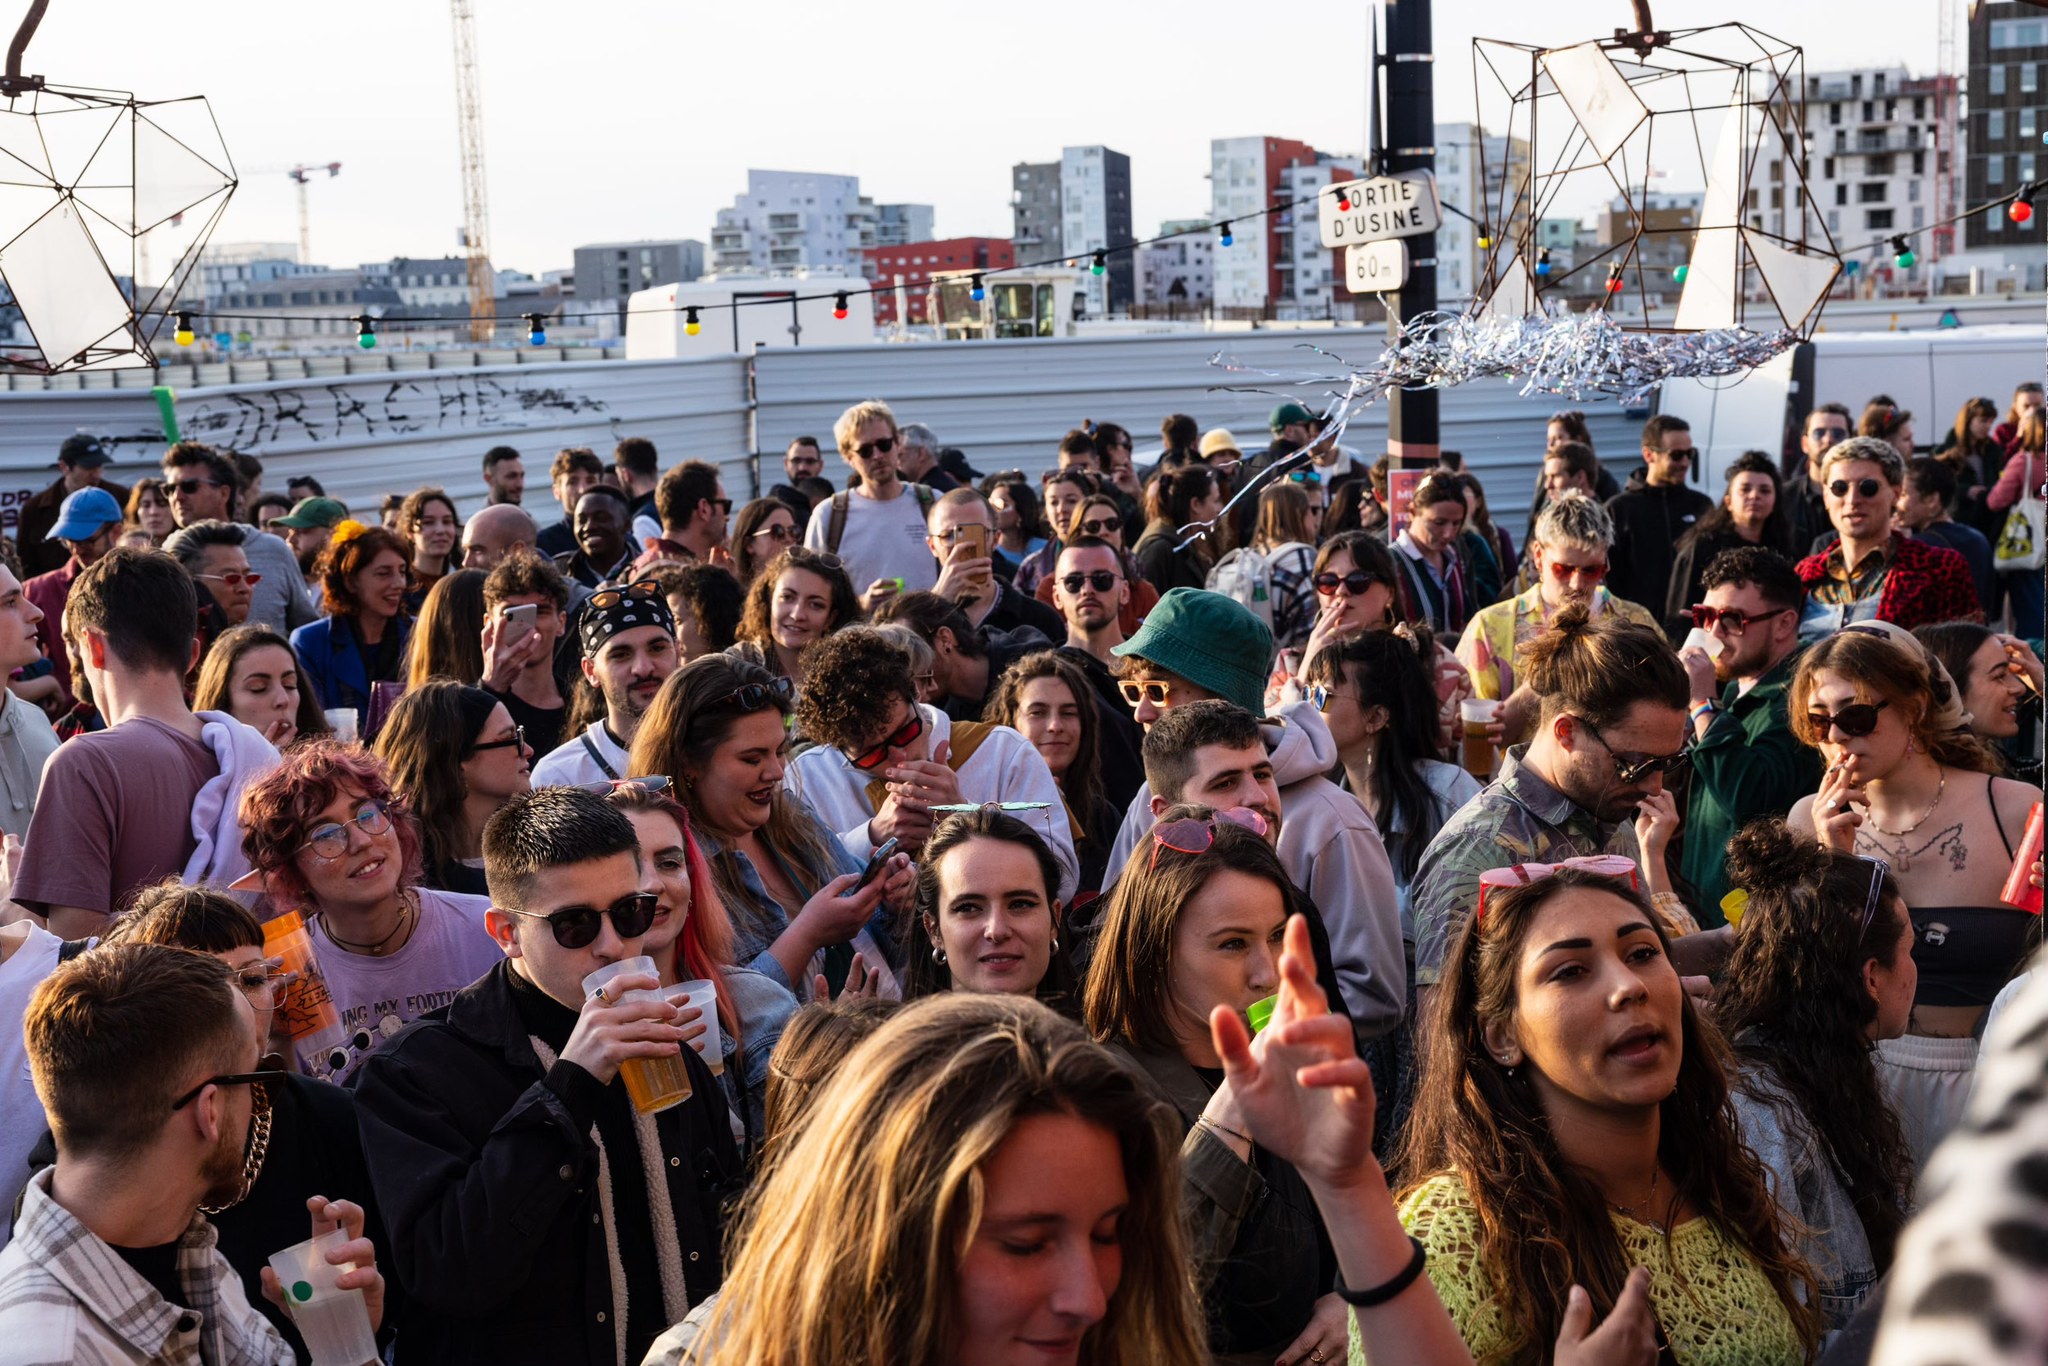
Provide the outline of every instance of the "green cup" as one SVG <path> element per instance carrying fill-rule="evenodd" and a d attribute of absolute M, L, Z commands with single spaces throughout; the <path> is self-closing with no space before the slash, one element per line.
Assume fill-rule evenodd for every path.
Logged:
<path fill-rule="evenodd" d="M 1277 995 L 1252 1003 L 1246 1010 L 1246 1015 L 1251 1031 L 1255 1035 L 1263 1030 L 1270 1021 L 1277 1003 Z"/>

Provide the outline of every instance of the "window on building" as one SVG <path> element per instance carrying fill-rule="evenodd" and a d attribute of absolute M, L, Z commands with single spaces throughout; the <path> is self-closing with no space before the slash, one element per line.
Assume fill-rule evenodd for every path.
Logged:
<path fill-rule="evenodd" d="M 1845 206 L 1848 202 L 1848 184 L 1838 182 L 1835 186 L 1835 204 Z"/>
<path fill-rule="evenodd" d="M 2038 76 L 2039 68 L 2037 64 L 2028 63 L 2019 65 L 2021 93 L 2035 93 L 2039 87 L 2039 80 Z"/>
<path fill-rule="evenodd" d="M 1895 121 L 1896 116 L 1896 100 L 1887 99 L 1884 104 L 1884 121 L 1889 122 Z"/>
<path fill-rule="evenodd" d="M 2003 141 L 2006 136 L 2006 125 L 2005 110 L 1990 110 L 1986 116 L 1985 135 L 1987 141 Z"/>
<path fill-rule="evenodd" d="M 1993 233 L 2004 231 L 2005 214 L 1994 212 L 1980 215 L 1980 220 L 1985 231 Z"/>
<path fill-rule="evenodd" d="M 1926 102 L 1925 97 L 1915 97 L 1913 104 L 1913 118 L 1917 121 L 1925 119 L 1926 115 Z"/>
<path fill-rule="evenodd" d="M 1921 181 L 1916 179 L 1909 182 L 1907 197 L 1910 202 L 1918 202 L 1921 197 Z"/>
<path fill-rule="evenodd" d="M 1873 100 L 1864 100 L 1861 107 L 1863 123 L 1869 123 L 1875 121 L 1875 105 Z"/>
<path fill-rule="evenodd" d="M 1835 174 L 1835 162 L 1833 157 L 1826 157 L 1823 163 L 1823 179 L 1832 180 Z"/>
<path fill-rule="evenodd" d="M 2021 183 L 2031 183 L 2036 177 L 2036 156 L 2032 153 L 2023 153 L 2018 156 L 2016 178 Z"/>
<path fill-rule="evenodd" d="M 1912 173 L 1916 176 L 1925 175 L 1925 151 L 1915 151 L 1912 158 Z"/>
<path fill-rule="evenodd" d="M 2017 134 L 2022 141 L 2031 142 L 2037 138 L 2038 110 L 2028 107 L 2017 112 Z"/>
<path fill-rule="evenodd" d="M 1873 82 L 1873 93 L 1881 95 L 1885 91 L 1886 75 L 1882 72 L 1874 73 Z"/>
<path fill-rule="evenodd" d="M 1894 157 L 1889 154 L 1870 156 L 1865 162 L 1865 174 L 1874 177 L 1887 177 L 1894 174 Z"/>
<path fill-rule="evenodd" d="M 2040 46 L 2048 42 L 2048 23 L 2038 19 L 1997 20 L 1990 24 L 1989 46 L 1994 50 Z"/>
<path fill-rule="evenodd" d="M 1829 124 L 1838 126 L 1842 121 L 1842 107 L 1840 102 L 1832 102 L 1829 106 Z"/>
<path fill-rule="evenodd" d="M 1866 210 L 1866 229 L 1874 231 L 1890 230 L 1894 225 L 1894 212 L 1891 208 Z"/>
<path fill-rule="evenodd" d="M 1882 182 L 1861 182 L 1857 188 L 1857 203 L 1862 204 L 1884 203 L 1886 199 L 1886 185 Z"/>
<path fill-rule="evenodd" d="M 2005 157 L 2001 155 L 1990 155 L 1985 160 L 1985 181 L 1988 186 L 1995 186 L 2004 184 Z"/>
<path fill-rule="evenodd" d="M 2000 97 L 2006 93 L 2006 67 L 2002 64 L 1991 64 L 1988 69 L 1988 94 Z"/>

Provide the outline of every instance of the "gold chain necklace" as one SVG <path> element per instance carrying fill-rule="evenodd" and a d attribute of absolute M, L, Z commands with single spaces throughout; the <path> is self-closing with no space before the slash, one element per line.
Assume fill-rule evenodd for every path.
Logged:
<path fill-rule="evenodd" d="M 1653 1204 L 1657 1192 L 1660 1172 L 1659 1168 L 1654 1167 L 1649 1192 L 1639 1206 L 1626 1205 L 1609 1198 L 1608 1202 L 1612 1209 L 1651 1228 L 1661 1234 L 1666 1231 L 1664 1225 L 1658 1221 L 1637 1215 L 1637 1208 L 1649 1207 Z"/>
<path fill-rule="evenodd" d="M 1939 769 L 1940 777 L 1936 795 L 1926 809 L 1911 825 L 1899 830 L 1888 830 L 1877 823 L 1873 812 L 1868 812 L 1867 821 L 1870 829 L 1875 833 L 1889 838 L 1902 840 L 1916 832 L 1933 814 L 1938 807 L 1945 793 L 1946 779 L 1946 767 Z M 1902 843 L 1891 852 L 1896 855 L 1894 866 L 1901 873 L 1911 868 L 1910 854 Z"/>

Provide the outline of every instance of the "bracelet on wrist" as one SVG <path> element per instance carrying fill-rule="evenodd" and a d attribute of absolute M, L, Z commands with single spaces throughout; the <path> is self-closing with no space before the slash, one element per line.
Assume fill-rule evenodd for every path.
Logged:
<path fill-rule="evenodd" d="M 1409 1263 L 1392 1278 L 1378 1286 L 1360 1290 L 1353 1290 L 1345 1286 L 1340 1276 L 1334 1292 L 1348 1305 L 1358 1308 L 1371 1308 L 1387 1303 L 1408 1289 L 1422 1275 L 1426 1262 L 1426 1249 L 1411 1235 L 1408 1239 L 1413 1250 Z"/>
<path fill-rule="evenodd" d="M 1689 720 L 1696 721 L 1702 713 L 1710 715 L 1718 714 L 1722 709 L 1717 700 L 1709 699 L 1692 708 L 1688 714 Z"/>
<path fill-rule="evenodd" d="M 1251 1146 L 1256 1146 L 1254 1141 L 1249 1135 L 1225 1125 L 1204 1114 L 1198 1117 L 1197 1124 L 1211 1129 L 1217 1132 L 1237 1139 Z"/>

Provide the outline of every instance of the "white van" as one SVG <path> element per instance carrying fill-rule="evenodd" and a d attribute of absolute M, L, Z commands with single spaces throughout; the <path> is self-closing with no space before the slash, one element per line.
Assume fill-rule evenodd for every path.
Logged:
<path fill-rule="evenodd" d="M 1727 465 L 1746 449 L 1762 449 L 1787 460 L 1795 459 L 1806 415 L 1821 401 L 1846 405 L 1854 419 L 1873 396 L 1886 394 L 1911 415 L 1915 446 L 1931 452 L 1966 400 L 1982 395 L 2004 412 L 2017 383 L 2043 378 L 2044 331 L 2040 326 L 1994 325 L 1908 332 L 1823 332 L 1740 378 L 1670 380 L 1660 388 L 1657 411 L 1684 418 L 1691 426 L 1702 490 L 1718 498 Z"/>

